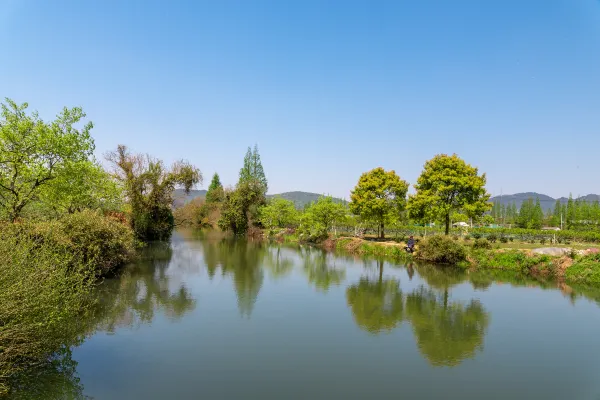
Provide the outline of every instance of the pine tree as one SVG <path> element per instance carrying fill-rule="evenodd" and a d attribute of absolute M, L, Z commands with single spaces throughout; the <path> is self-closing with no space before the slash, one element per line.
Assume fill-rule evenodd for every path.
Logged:
<path fill-rule="evenodd" d="M 555 205 L 552 217 L 552 225 L 555 226 L 560 226 L 561 216 L 562 210 L 562 206 L 561 202 L 557 198 Z"/>
<path fill-rule="evenodd" d="M 575 203 L 573 199 L 571 194 L 570 193 L 569 198 L 567 204 L 567 210 L 566 214 L 567 224 L 570 228 L 576 221 L 576 218 Z"/>
<path fill-rule="evenodd" d="M 531 229 L 539 229 L 542 227 L 544 215 L 543 212 L 539 198 L 536 198 L 536 203 L 531 216 L 530 224 L 529 224 Z"/>
<path fill-rule="evenodd" d="M 221 202 L 224 198 L 224 190 L 222 185 L 220 181 L 219 174 L 215 173 L 212 179 L 206 195 L 206 201 L 210 203 Z"/>

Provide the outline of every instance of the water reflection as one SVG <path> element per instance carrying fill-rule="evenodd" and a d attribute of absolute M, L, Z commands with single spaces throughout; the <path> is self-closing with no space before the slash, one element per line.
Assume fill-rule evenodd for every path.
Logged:
<path fill-rule="evenodd" d="M 474 357 L 476 350 L 483 350 L 483 341 L 488 325 L 489 315 L 478 301 L 472 299 L 467 305 L 449 300 L 449 288 L 464 281 L 466 275 L 458 271 L 447 271 L 431 266 L 422 265 L 417 267 L 418 273 L 428 283 L 427 287 L 422 285 L 406 295 L 401 292 L 399 280 L 383 277 L 384 261 L 377 261 L 378 269 L 378 277 L 362 277 L 358 283 L 347 288 L 346 297 L 355 321 L 359 327 L 373 334 L 390 331 L 399 326 L 402 321 L 408 322 L 412 327 L 420 351 L 433 366 L 454 366 L 460 364 L 464 359 Z"/>
<path fill-rule="evenodd" d="M 323 250 L 310 247 L 305 247 L 299 250 L 299 254 L 302 259 L 303 270 L 307 277 L 309 282 L 319 291 L 326 293 L 331 286 L 336 286 L 341 284 L 345 278 L 345 270 L 340 266 L 335 266 L 335 260 L 331 260 L 330 254 Z"/>

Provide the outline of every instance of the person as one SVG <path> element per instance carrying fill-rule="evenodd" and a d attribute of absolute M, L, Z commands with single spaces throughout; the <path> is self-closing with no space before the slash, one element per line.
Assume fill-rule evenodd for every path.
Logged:
<path fill-rule="evenodd" d="M 415 241 L 412 235 L 408 238 L 406 250 L 411 253 L 414 252 Z"/>

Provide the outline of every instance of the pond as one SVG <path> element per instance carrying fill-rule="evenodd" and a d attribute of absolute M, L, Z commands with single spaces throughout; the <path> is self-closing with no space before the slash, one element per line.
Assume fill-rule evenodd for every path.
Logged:
<path fill-rule="evenodd" d="M 37 374 L 15 398 L 177 399 L 539 399 L 600 399 L 600 296 L 553 284 L 544 285 L 512 277 L 477 275 L 425 265 L 400 265 L 385 261 L 324 252 L 319 249 L 202 236 L 178 231 L 170 244 L 153 246 L 147 259 L 128 268 L 121 277 L 106 281 L 97 292 L 102 302 L 82 344 L 63 355 L 53 372 Z"/>

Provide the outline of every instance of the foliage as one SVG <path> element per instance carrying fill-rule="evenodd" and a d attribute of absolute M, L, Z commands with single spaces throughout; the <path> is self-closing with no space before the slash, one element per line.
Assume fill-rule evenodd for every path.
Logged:
<path fill-rule="evenodd" d="M 14 221 L 22 215 L 23 210 L 39 196 L 41 190 L 52 181 L 63 174 L 67 174 L 73 169 L 73 165 L 87 160 L 94 150 L 94 144 L 89 134 L 93 126 L 90 121 L 80 130 L 74 126 L 86 116 L 81 108 L 64 108 L 54 121 L 44 122 L 36 112 L 27 115 L 27 102 L 20 105 L 8 99 L 1 105 L 0 134 L 0 217 L 5 217 L 10 221 Z"/>
<path fill-rule="evenodd" d="M 96 283 L 96 276 L 105 274 L 131 259 L 135 248 L 133 234 L 128 227 L 96 212 L 86 211 L 65 216 L 57 221 L 35 223 L 7 224 L 0 226 L 0 388 L 16 373 L 31 365 L 45 362 L 65 345 L 70 346 L 79 342 L 82 322 L 93 305 L 89 294 Z"/>
<path fill-rule="evenodd" d="M 475 240 L 472 245 L 473 249 L 492 249 L 492 245 L 490 241 L 483 239 L 475 239 Z"/>
<path fill-rule="evenodd" d="M 123 186 L 131 209 L 131 224 L 136 235 L 141 241 L 164 240 L 170 237 L 174 224 L 174 219 L 171 209 L 173 201 L 173 192 L 176 185 L 181 185 L 187 194 L 193 186 L 202 181 L 202 176 L 199 170 L 185 161 L 176 162 L 170 169 L 166 168 L 162 162 L 147 155 L 132 155 L 125 145 L 119 145 L 116 151 L 108 154 L 107 158 L 115 166 L 115 175 Z"/>
<path fill-rule="evenodd" d="M 220 181 L 219 174 L 215 173 L 212 179 L 206 195 L 206 203 L 221 203 L 224 199 L 224 190 L 222 185 Z"/>
<path fill-rule="evenodd" d="M 422 241 L 421 241 L 417 250 L 417 256 L 423 260 L 437 263 L 450 264 L 457 264 L 466 260 L 467 252 L 464 246 L 454 241 L 450 237 L 439 235 L 435 235 L 426 238 Z"/>
<path fill-rule="evenodd" d="M 543 217 L 544 219 L 543 211 L 541 207 L 539 198 L 534 202 L 531 198 L 522 203 L 517 220 L 517 224 L 520 228 L 533 229 L 540 229 L 543 224 Z"/>
<path fill-rule="evenodd" d="M 492 233 L 487 236 L 487 240 L 491 243 L 495 243 L 498 239 L 498 238 L 497 234 L 493 233 Z"/>
<path fill-rule="evenodd" d="M 408 182 L 401 180 L 394 170 L 386 172 L 383 168 L 379 167 L 362 174 L 357 185 L 351 194 L 351 198 L 350 209 L 354 214 L 359 215 L 366 220 L 371 220 L 377 223 L 380 228 L 380 237 L 384 238 L 384 228 L 386 224 L 398 219 L 406 204 L 406 196 L 408 189 Z"/>
<path fill-rule="evenodd" d="M 259 209 L 260 221 L 265 228 L 269 229 L 290 227 L 296 225 L 299 219 L 299 214 L 295 207 L 293 202 L 279 197 L 276 197 L 271 199 L 268 204 Z"/>
<path fill-rule="evenodd" d="M 344 220 L 347 213 L 346 207 L 342 204 L 335 202 L 331 196 L 321 196 L 317 202 L 311 204 L 305 211 L 301 218 L 300 233 L 309 241 L 318 241 L 327 237 L 329 232 L 334 228 L 335 224 Z"/>
<path fill-rule="evenodd" d="M 569 282 L 582 282 L 594 284 L 600 284 L 600 254 L 592 254 L 582 257 L 577 260 L 566 270 L 565 277 Z"/>
<path fill-rule="evenodd" d="M 115 180 L 96 162 L 86 160 L 80 162 L 68 164 L 60 175 L 59 175 L 40 190 L 41 211 L 46 216 L 50 215 L 59 216 L 65 213 L 72 213 L 86 209 L 90 209 L 106 211 L 116 211 L 122 208 L 122 191 Z"/>
<path fill-rule="evenodd" d="M 268 189 L 268 183 L 264 171 L 258 150 L 258 147 L 255 145 L 253 150 L 249 147 L 245 156 L 243 166 L 240 171 L 239 176 L 239 184 L 247 184 L 252 183 L 260 186 L 264 197 Z"/>
<path fill-rule="evenodd" d="M 485 174 L 478 175 L 478 170 L 466 163 L 456 155 L 449 156 L 441 154 L 426 162 L 424 169 L 415 186 L 416 194 L 409 196 L 408 207 L 411 217 L 424 222 L 435 221 L 439 219 L 443 220 L 445 225 L 445 233 L 448 234 L 450 229 L 450 217 L 452 212 L 460 212 L 475 218 L 481 215 L 490 208 L 488 201 L 490 197 L 485 188 L 486 180 Z"/>
<path fill-rule="evenodd" d="M 240 181 L 234 190 L 225 191 L 225 197 L 221 211 L 221 216 L 218 222 L 218 226 L 223 230 L 228 230 L 237 235 L 246 233 L 251 226 L 258 221 L 258 211 L 259 207 L 265 204 L 264 188 L 260 185 L 258 185 L 251 181 Z"/>

